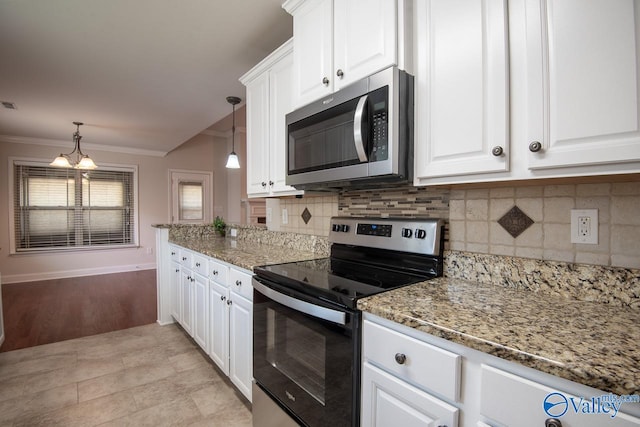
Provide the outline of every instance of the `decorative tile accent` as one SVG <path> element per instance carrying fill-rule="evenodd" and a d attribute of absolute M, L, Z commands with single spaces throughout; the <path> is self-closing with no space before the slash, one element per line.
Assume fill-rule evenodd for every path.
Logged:
<path fill-rule="evenodd" d="M 301 216 L 305 224 L 308 224 L 312 216 L 308 209 L 307 210 L 306 206 L 301 215 Z"/>
<path fill-rule="evenodd" d="M 515 206 L 510 210 L 497 221 L 513 238 L 517 237 L 535 222 L 530 218 L 516 206 Z"/>

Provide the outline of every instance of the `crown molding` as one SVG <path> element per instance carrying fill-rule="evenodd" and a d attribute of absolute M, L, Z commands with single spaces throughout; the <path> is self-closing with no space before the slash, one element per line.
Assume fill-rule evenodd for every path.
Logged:
<path fill-rule="evenodd" d="M 200 131 L 200 135 L 204 135 L 224 138 L 228 138 L 232 136 L 232 130 L 223 131 L 211 130 L 205 130 L 201 132 Z M 242 133 L 246 133 L 246 128 L 244 127 L 236 127 L 236 132 Z"/>
<path fill-rule="evenodd" d="M 158 157 L 165 157 L 168 153 L 164 151 L 143 149 L 138 148 L 115 146 L 107 146 L 82 142 L 82 148 L 86 150 L 121 153 L 139 155 Z M 36 145 L 41 145 L 55 147 L 72 147 L 72 142 L 67 140 L 66 141 L 42 138 L 18 137 L 16 136 L 0 135 L 0 141 L 3 142 Z"/>

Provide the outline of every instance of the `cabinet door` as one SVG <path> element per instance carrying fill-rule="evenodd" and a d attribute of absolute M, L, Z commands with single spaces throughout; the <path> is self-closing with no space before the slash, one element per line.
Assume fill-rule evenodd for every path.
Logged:
<path fill-rule="evenodd" d="M 209 312 L 208 296 L 208 280 L 203 276 L 194 273 L 193 290 L 194 294 L 193 298 L 194 302 L 193 306 L 194 312 L 193 333 L 193 337 L 196 342 L 206 353 L 208 350 L 208 337 L 207 333 Z"/>
<path fill-rule="evenodd" d="M 287 167 L 286 162 L 287 155 L 286 150 L 287 141 L 286 114 L 292 111 L 293 107 L 292 97 L 293 55 L 287 55 L 274 65 L 270 71 L 269 91 L 270 103 L 270 135 L 269 172 L 272 195 L 289 194 L 302 194 L 302 191 L 298 191 L 294 188 L 285 184 Z"/>
<path fill-rule="evenodd" d="M 595 0 L 586 2 L 579 0 L 526 0 L 526 39 L 528 92 L 527 96 L 528 118 L 528 143 L 536 141 L 541 143 L 540 151 L 528 152 L 530 169 L 534 169 L 614 163 L 636 161 L 640 159 L 640 114 L 638 39 L 640 2 L 628 0 L 620 1 Z"/>
<path fill-rule="evenodd" d="M 374 73 L 397 63 L 397 45 L 398 33 L 397 22 L 398 7 L 396 0 L 334 0 L 334 64 L 331 78 L 335 79 L 334 90 L 339 89 Z"/>
<path fill-rule="evenodd" d="M 247 195 L 252 196 L 263 196 L 268 194 L 269 168 L 269 76 L 267 72 L 247 84 L 246 90 L 247 96 L 246 109 L 247 131 Z"/>
<path fill-rule="evenodd" d="M 228 292 L 227 288 L 213 281 L 210 281 L 209 296 L 209 308 L 210 312 L 209 323 L 209 355 L 211 358 L 226 375 L 229 375 L 229 336 L 228 332 L 229 324 Z"/>
<path fill-rule="evenodd" d="M 417 61 L 415 81 L 416 89 L 416 129 L 415 150 L 416 184 L 429 183 L 428 179 L 436 177 L 505 171 L 509 170 L 509 123 L 507 37 L 507 11 L 506 0 L 489 0 L 481 2 L 473 0 L 428 0 L 416 2 L 416 51 Z"/>
<path fill-rule="evenodd" d="M 332 42 L 333 36 L 333 0 L 314 0 L 303 3 L 294 13 L 293 25 L 294 43 L 294 103 L 296 107 L 302 106 L 333 92 L 334 83 Z"/>
<path fill-rule="evenodd" d="M 187 333 L 193 336 L 193 331 L 192 327 L 193 321 L 193 302 L 192 298 L 193 292 L 193 274 L 191 270 L 183 267 L 181 270 L 181 278 L 180 282 L 181 286 L 181 312 L 180 323 Z"/>
<path fill-rule="evenodd" d="M 176 321 L 180 323 L 181 315 L 181 280 L 180 265 L 176 262 L 171 262 L 171 273 L 170 277 L 171 297 L 171 314 Z"/>
<path fill-rule="evenodd" d="M 229 316 L 229 351 L 230 359 L 229 376 L 231 380 L 249 401 L 251 401 L 252 373 L 252 365 L 253 361 L 252 356 L 253 345 L 252 326 L 252 302 L 232 292 Z"/>
<path fill-rule="evenodd" d="M 362 377 L 362 425 L 374 427 L 398 426 L 409 427 L 431 427 L 444 426 L 453 427 L 457 426 L 458 409 L 426 393 L 379 369 L 368 363 L 364 363 Z"/>

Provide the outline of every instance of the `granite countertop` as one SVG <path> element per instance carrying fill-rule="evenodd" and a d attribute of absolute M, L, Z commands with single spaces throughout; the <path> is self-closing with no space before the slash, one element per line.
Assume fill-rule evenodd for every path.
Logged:
<path fill-rule="evenodd" d="M 289 247 L 278 246 L 259 243 L 253 241 L 235 240 L 229 238 L 215 237 L 210 237 L 205 239 L 184 238 L 184 239 L 175 238 L 169 240 L 169 242 L 234 265 L 252 271 L 255 266 L 307 260 L 321 258 L 322 256 L 316 253 L 296 250 Z"/>
<path fill-rule="evenodd" d="M 471 348 L 554 375 L 608 392 L 620 395 L 640 394 L 640 310 L 600 303 L 580 301 L 538 292 L 470 282 L 460 279 L 443 277 L 405 287 L 362 299 L 357 303 L 359 309 Z"/>

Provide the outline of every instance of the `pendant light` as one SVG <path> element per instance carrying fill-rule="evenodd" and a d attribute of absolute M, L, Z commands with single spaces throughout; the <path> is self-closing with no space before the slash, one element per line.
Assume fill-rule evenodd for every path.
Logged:
<path fill-rule="evenodd" d="M 232 152 L 229 154 L 226 165 L 226 168 L 235 169 L 239 169 L 240 167 L 238 156 L 235 152 L 235 106 L 242 101 L 239 97 L 230 96 L 226 98 L 228 103 L 232 104 L 233 108 L 232 119 Z"/>
<path fill-rule="evenodd" d="M 61 154 L 50 163 L 50 166 L 69 168 L 92 170 L 97 168 L 97 166 L 89 156 L 81 152 L 80 145 L 80 141 L 82 137 L 79 133 L 79 127 L 84 124 L 81 122 L 74 122 L 72 123 L 78 127 L 73 134 L 74 148 L 72 152 L 68 154 Z M 75 160 L 71 156 L 75 153 Z"/>

